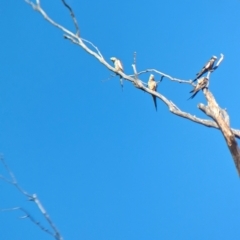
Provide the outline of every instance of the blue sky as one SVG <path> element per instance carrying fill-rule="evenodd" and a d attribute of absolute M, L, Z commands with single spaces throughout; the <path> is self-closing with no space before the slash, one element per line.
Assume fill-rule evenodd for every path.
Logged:
<path fill-rule="evenodd" d="M 120 88 L 118 77 L 104 83 L 111 73 L 80 48 L 63 39 L 63 34 L 47 22 L 22 0 L 16 1 L 10 0 L 0 2 L 1 21 L 0 70 L 0 150 L 22 186 L 26 191 L 37 194 L 65 239 L 107 240 L 154 239 L 239 239 L 240 205 L 240 182 L 231 156 L 220 132 L 172 115 L 163 103 L 158 100 L 158 112 L 155 111 L 151 96 L 136 89 L 129 82 L 125 82 L 123 93 Z M 137 51 L 137 67 L 139 71 L 150 67 L 182 79 L 192 79 L 210 57 L 222 53 L 226 56 L 220 67 L 211 76 L 210 88 L 220 105 L 228 110 L 232 127 L 239 128 L 238 102 L 239 98 L 240 14 L 240 0 L 198 1 L 183 0 L 155 1 L 100 1 L 94 0 L 84 1 L 68 0 L 78 20 L 82 36 L 97 45 L 106 59 L 115 56 L 123 61 L 126 74 L 132 74 L 133 53 Z M 0 213 L 0 234 L 4 240 L 33 239 L 53 239 L 26 219 L 18 219 L 22 214 L 18 212 Z M 206 102 L 201 92 L 192 101 L 185 101 L 189 96 L 190 86 L 171 82 L 165 78 L 157 90 L 184 110 L 201 117 L 205 117 L 197 108 L 197 104 Z M 33 217 L 48 226 L 32 202 L 28 201 L 12 187 L 0 181 L 0 208 L 22 206 L 32 213 Z M 42 0 L 42 6 L 53 19 L 71 30 L 75 30 L 69 14 L 60 1 L 50 1 Z M 145 74 L 141 79 L 147 81 L 149 75 Z M 1 165 L 0 174 L 6 174 Z"/>

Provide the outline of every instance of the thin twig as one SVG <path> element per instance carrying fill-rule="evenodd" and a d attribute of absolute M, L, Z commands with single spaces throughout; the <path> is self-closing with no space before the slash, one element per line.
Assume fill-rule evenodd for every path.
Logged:
<path fill-rule="evenodd" d="M 214 69 L 218 68 L 219 64 L 220 65 L 224 58 L 224 55 L 222 54 L 220 54 L 221 57 L 220 58 L 213 69 L 216 70 Z"/>
<path fill-rule="evenodd" d="M 133 62 L 135 62 L 132 64 L 134 75 L 134 80 L 133 85 L 138 88 L 142 90 L 144 85 L 142 84 L 148 85 L 142 81 L 138 79 L 138 76 L 136 64 L 136 57 L 137 55 L 135 51 L 134 54 Z"/>
<path fill-rule="evenodd" d="M 133 57 L 133 64 L 132 65 L 134 73 L 135 80 L 139 79 L 138 78 L 137 68 L 136 65 L 136 58 L 137 54 L 138 53 L 134 52 Z"/>
<path fill-rule="evenodd" d="M 68 9 L 70 12 L 70 14 L 73 20 L 76 30 L 76 34 L 79 38 L 80 36 L 80 30 L 78 25 L 77 20 L 74 13 L 72 9 L 65 1 L 66 0 L 62 0 L 63 3 L 66 8 L 68 8 Z"/>
<path fill-rule="evenodd" d="M 50 225 L 54 231 L 55 233 L 55 237 L 56 235 L 57 239 L 61 239 L 59 240 L 63 239 L 60 234 L 58 230 L 51 219 L 50 218 L 47 212 L 41 203 L 36 194 L 33 194 L 33 200 L 37 205 L 44 216 L 47 220 Z"/>
<path fill-rule="evenodd" d="M 104 59 L 101 53 L 97 47 L 91 42 L 85 39 L 81 38 L 82 40 L 83 41 L 88 43 L 93 47 L 94 47 L 101 58 Z"/>
<path fill-rule="evenodd" d="M 0 209 L 1 212 L 11 211 L 15 211 L 19 210 L 23 212 L 25 212 L 23 213 L 27 215 L 20 217 L 21 219 L 28 218 L 43 231 L 49 234 L 54 237 L 56 236 L 51 232 L 51 231 L 46 228 L 39 222 L 34 219 L 24 208 L 20 207 L 13 207 L 15 208 L 4 209 Z"/>
<path fill-rule="evenodd" d="M 117 76 L 112 74 L 111 73 L 110 77 L 104 80 L 101 80 L 101 82 L 106 82 L 110 80 L 115 77 Z"/>
<path fill-rule="evenodd" d="M 10 176 L 11 178 L 11 180 L 9 180 L 1 175 L 0 179 L 1 179 L 14 186 L 24 195 L 30 200 L 34 202 L 37 206 L 38 208 L 50 225 L 55 233 L 55 234 L 52 235 L 58 240 L 63 240 L 63 238 L 58 230 L 55 226 L 41 203 L 36 194 L 31 195 L 21 188 L 16 179 L 13 173 L 5 161 L 3 156 L 1 154 L 0 158 L 0 162 L 1 161 L 4 167 Z M 40 224 L 36 224 L 42 229 Z M 29 217 L 34 223 L 33 218 Z M 23 211 L 22 208 L 21 210 Z"/>
<path fill-rule="evenodd" d="M 0 179 L 1 179 L 6 182 L 10 184 L 12 184 L 12 181 L 9 180 L 2 175 L 0 175 Z"/>
<path fill-rule="evenodd" d="M 18 185 L 15 177 L 13 173 L 8 166 L 5 161 L 3 156 L 1 154 L 0 158 L 0 162 L 1 161 L 4 167 L 10 176 L 11 178 L 11 180 L 6 179 L 5 177 L 1 176 L 1 180 L 2 179 L 10 184 L 14 185 L 19 191 L 30 199 L 33 197 L 25 191 Z"/>
<path fill-rule="evenodd" d="M 28 0 L 24 0 L 27 4 L 31 5 L 33 9 L 39 12 L 44 18 L 45 19 L 49 22 L 54 26 L 58 28 L 64 32 L 65 33 L 69 35 L 74 38 L 76 38 L 80 41 L 82 40 L 75 34 L 65 28 L 51 19 L 41 7 L 40 4 L 40 0 L 39 3 L 35 4 L 32 2 Z"/>
<path fill-rule="evenodd" d="M 139 75 L 149 72 L 154 72 L 161 75 L 162 76 L 163 76 L 171 80 L 171 81 L 175 81 L 176 82 L 190 84 L 192 85 L 192 80 L 182 80 L 177 78 L 171 77 L 171 76 L 159 71 L 155 69 L 148 69 L 144 70 L 140 72 L 138 72 L 138 76 Z M 132 76 L 131 74 L 130 76 Z"/>

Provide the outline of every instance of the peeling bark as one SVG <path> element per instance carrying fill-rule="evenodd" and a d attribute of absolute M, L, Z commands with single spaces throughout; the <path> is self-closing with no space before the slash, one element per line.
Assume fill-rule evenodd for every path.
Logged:
<path fill-rule="evenodd" d="M 225 110 L 220 108 L 215 99 L 213 95 L 208 89 L 204 89 L 204 94 L 206 98 L 208 105 L 207 107 L 203 108 L 206 114 L 214 120 L 218 126 L 223 135 L 229 149 L 232 156 L 239 175 L 240 177 L 240 150 L 236 141 L 235 136 L 229 124 L 230 124 L 229 118 Z"/>

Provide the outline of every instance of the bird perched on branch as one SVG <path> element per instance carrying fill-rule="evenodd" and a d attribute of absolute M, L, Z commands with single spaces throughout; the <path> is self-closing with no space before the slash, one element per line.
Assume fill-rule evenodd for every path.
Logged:
<path fill-rule="evenodd" d="M 204 89 L 204 88 L 208 86 L 208 80 L 210 80 L 206 77 L 201 77 L 203 78 L 198 79 L 198 83 L 197 84 L 194 88 L 194 89 L 189 92 L 194 94 L 187 100 L 192 99 L 193 99 L 199 91 Z"/>
<path fill-rule="evenodd" d="M 156 91 L 157 89 L 157 83 L 154 78 L 154 76 L 155 75 L 151 74 L 148 81 L 148 88 L 151 90 Z M 156 111 L 157 111 L 157 101 L 156 96 L 152 95 Z"/>
<path fill-rule="evenodd" d="M 213 68 L 213 66 L 217 58 L 216 56 L 212 56 L 210 60 L 206 63 L 199 73 L 196 74 L 196 77 L 193 81 L 193 82 L 200 78 L 201 76 L 207 72 L 212 70 Z"/>
<path fill-rule="evenodd" d="M 111 57 L 110 60 L 114 63 L 114 67 L 117 72 L 124 72 L 124 70 L 123 65 L 121 61 L 115 57 Z M 118 74 L 120 77 L 120 83 L 123 90 L 123 81 L 122 77 Z"/>

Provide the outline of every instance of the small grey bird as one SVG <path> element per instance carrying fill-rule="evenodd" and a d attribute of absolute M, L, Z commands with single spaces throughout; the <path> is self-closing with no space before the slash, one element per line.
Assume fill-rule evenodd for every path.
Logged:
<path fill-rule="evenodd" d="M 198 79 L 198 83 L 197 84 L 194 88 L 194 89 L 189 92 L 194 94 L 187 100 L 192 99 L 193 99 L 199 91 L 204 89 L 204 88 L 208 86 L 208 80 L 210 80 L 206 77 L 201 77 L 203 78 Z"/>
<path fill-rule="evenodd" d="M 213 68 L 213 66 L 217 58 L 216 56 L 212 56 L 210 60 L 206 63 L 199 73 L 196 74 L 196 77 L 193 81 L 193 82 L 200 78 L 201 76 L 207 72 L 212 70 Z"/>
<path fill-rule="evenodd" d="M 124 70 L 123 65 L 121 61 L 115 57 L 111 57 L 110 60 L 114 63 L 114 67 L 117 72 L 124 72 Z M 119 74 L 120 78 L 120 83 L 123 90 L 123 80 L 121 76 Z"/>
<path fill-rule="evenodd" d="M 157 83 L 154 78 L 154 76 L 155 75 L 151 74 L 148 81 L 148 87 L 150 90 L 157 91 Z M 154 105 L 157 112 L 157 101 L 156 96 L 152 95 L 154 103 Z"/>

